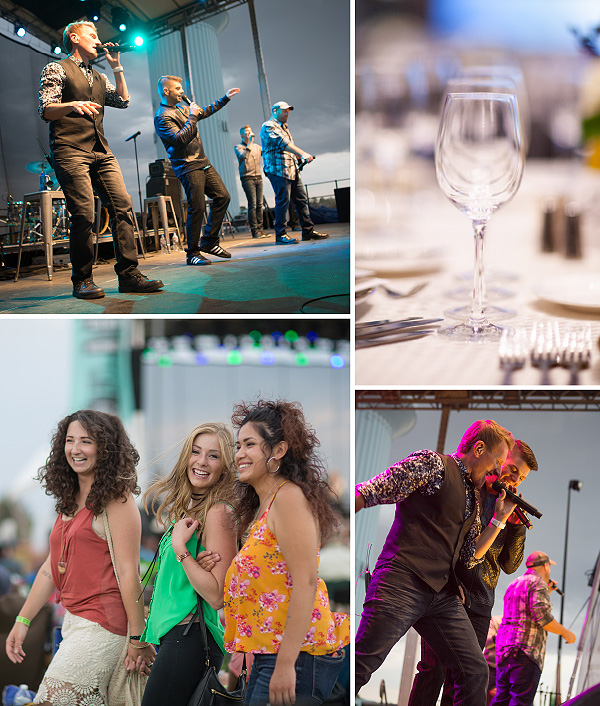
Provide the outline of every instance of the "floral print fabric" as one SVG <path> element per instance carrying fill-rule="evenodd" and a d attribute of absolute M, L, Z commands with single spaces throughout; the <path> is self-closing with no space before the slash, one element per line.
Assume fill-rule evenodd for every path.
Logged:
<path fill-rule="evenodd" d="M 292 586 L 292 579 L 276 538 L 267 525 L 268 508 L 252 527 L 248 538 L 227 572 L 225 584 L 225 649 L 230 652 L 277 653 L 283 638 Z M 350 620 L 348 615 L 330 611 L 327 587 L 319 577 L 310 626 L 301 649 L 313 655 L 321 655 L 333 652 L 348 644 L 350 640 Z"/>

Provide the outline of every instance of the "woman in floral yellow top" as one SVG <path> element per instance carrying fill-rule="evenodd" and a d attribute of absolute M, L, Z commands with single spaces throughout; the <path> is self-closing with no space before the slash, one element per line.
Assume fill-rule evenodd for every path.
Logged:
<path fill-rule="evenodd" d="M 314 451 L 319 443 L 313 430 L 307 426 L 300 405 L 288 402 L 259 401 L 253 405 L 239 404 L 234 409 L 233 422 L 238 431 L 236 461 L 241 485 L 240 524 L 249 529 L 246 541 L 230 567 L 225 580 L 225 647 L 229 652 L 254 652 L 254 661 L 245 702 L 249 706 L 292 704 L 320 704 L 329 696 L 342 666 L 343 648 L 350 640 L 349 615 L 330 612 L 326 585 L 318 576 L 319 546 L 335 531 L 336 521 L 330 503 L 331 491 L 326 480 L 326 470 Z"/>

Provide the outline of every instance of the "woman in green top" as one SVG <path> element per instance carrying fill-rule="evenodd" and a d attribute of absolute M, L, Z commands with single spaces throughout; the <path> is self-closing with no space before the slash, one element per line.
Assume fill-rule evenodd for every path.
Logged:
<path fill-rule="evenodd" d="M 197 592 L 203 599 L 203 612 L 207 628 L 211 665 L 219 671 L 223 658 L 223 629 L 217 612 L 223 605 L 225 574 L 236 552 L 237 528 L 236 514 L 232 506 L 235 501 L 234 441 L 231 428 L 221 423 L 206 423 L 194 429 L 185 441 L 177 463 L 169 476 L 154 483 L 143 496 L 146 509 L 150 498 L 162 497 L 162 501 L 154 513 L 158 521 L 167 529 L 160 542 L 157 574 L 154 584 L 147 625 L 141 640 L 160 646 L 144 695 L 142 706 L 185 706 L 202 675 L 204 646 L 197 615 L 185 636 L 197 606 Z M 201 551 L 221 558 L 210 572 L 201 569 L 196 560 Z"/>

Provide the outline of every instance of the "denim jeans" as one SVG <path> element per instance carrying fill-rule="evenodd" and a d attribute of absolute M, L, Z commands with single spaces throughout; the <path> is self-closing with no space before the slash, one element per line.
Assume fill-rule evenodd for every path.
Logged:
<path fill-rule="evenodd" d="M 344 656 L 341 651 L 331 655 L 323 655 L 317 656 L 301 651 L 296 662 L 296 705 L 301 706 L 316 706 L 324 701 L 330 694 L 335 684 L 343 663 Z M 248 706 L 265 706 L 269 701 L 269 683 L 274 670 L 277 654 L 255 654 L 244 704 Z"/>
<path fill-rule="evenodd" d="M 69 249 L 72 268 L 71 281 L 76 282 L 91 278 L 94 255 L 92 232 L 95 220 L 94 207 L 94 189 L 108 211 L 113 239 L 116 261 L 114 268 L 118 275 L 134 270 L 138 263 L 133 227 L 131 199 L 126 189 L 118 162 L 112 153 L 89 152 L 62 145 L 54 148 L 53 157 L 56 175 L 65 197 L 66 205 L 70 215 Z"/>
<path fill-rule="evenodd" d="M 286 226 L 290 201 L 295 205 L 300 221 L 302 228 L 302 236 L 310 235 L 314 229 L 314 225 L 311 219 L 309 210 L 307 193 L 299 175 L 295 180 L 292 180 L 272 174 L 267 174 L 273 188 L 275 195 L 275 220 L 274 225 L 276 237 L 286 234 Z"/>
<path fill-rule="evenodd" d="M 355 642 L 355 674 L 357 691 L 368 682 L 373 672 L 382 664 L 392 648 L 408 630 L 412 626 L 433 649 L 438 658 L 451 672 L 455 685 L 455 706 L 480 706 L 485 703 L 488 677 L 488 668 L 471 623 L 457 597 L 447 584 L 438 594 L 411 571 L 403 566 L 395 559 L 378 561 L 366 595 L 362 615 Z"/>
<path fill-rule="evenodd" d="M 454 683 L 451 674 L 438 659 L 434 651 L 425 641 L 421 641 L 421 658 L 417 666 L 417 673 L 414 679 L 409 702 L 409 706 L 435 706 L 441 689 L 443 685 L 443 694 L 440 706 L 452 706 L 454 698 Z M 475 631 L 479 646 L 483 652 L 489 628 L 490 617 L 477 614 L 465 609 Z"/>
<path fill-rule="evenodd" d="M 242 187 L 246 195 L 248 204 L 248 219 L 252 235 L 262 232 L 263 228 L 263 183 L 261 177 L 250 177 L 241 179 Z"/>
<path fill-rule="evenodd" d="M 182 634 L 188 625 L 176 625 L 163 637 L 143 695 L 142 706 L 186 705 L 203 674 L 204 654 L 204 645 L 199 623 L 194 623 L 186 636 Z M 217 645 L 209 630 L 207 631 L 210 664 L 219 672 L 223 660 L 223 653 Z"/>
<path fill-rule="evenodd" d="M 214 167 L 210 166 L 207 170 L 199 169 L 178 176 L 186 194 L 188 209 L 186 226 L 187 252 L 188 257 L 199 254 L 199 245 L 210 247 L 219 244 L 219 234 L 230 200 L 230 196 L 221 178 Z M 212 199 L 211 213 L 201 240 L 203 219 L 206 210 L 205 195 Z"/>
<path fill-rule="evenodd" d="M 541 671 L 537 664 L 532 661 L 520 650 L 515 650 L 515 654 L 506 658 L 497 665 L 496 676 L 497 693 L 491 703 L 492 706 L 532 706 L 541 675 Z"/>

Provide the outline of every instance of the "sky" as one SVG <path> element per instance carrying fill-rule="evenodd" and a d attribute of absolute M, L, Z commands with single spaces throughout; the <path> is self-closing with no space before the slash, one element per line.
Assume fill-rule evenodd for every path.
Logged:
<path fill-rule="evenodd" d="M 492 418 L 530 445 L 537 458 L 539 470 L 531 473 L 520 489 L 524 498 L 542 512 L 542 519 L 532 519 L 533 529 L 527 532 L 525 556 L 536 550 L 544 551 L 557 563 L 552 569 L 552 577 L 561 588 L 563 573 L 563 561 L 568 485 L 571 479 L 579 480 L 584 484 L 580 492 L 571 491 L 571 503 L 564 616 L 564 624 L 577 635 L 579 641 L 586 609 L 580 611 L 591 594 L 586 573 L 594 568 L 600 549 L 599 533 L 594 529 L 600 486 L 598 433 L 600 414 L 593 412 L 560 412 L 528 411 L 514 412 L 477 410 L 451 413 L 446 440 L 445 453 L 454 453 L 463 432 L 477 419 Z M 416 423 L 409 433 L 393 441 L 389 460 L 390 466 L 416 450 L 436 447 L 441 412 L 418 410 L 416 414 Z M 378 701 L 379 685 L 382 678 L 386 680 L 388 699 L 393 703 L 397 696 L 404 652 L 404 639 L 392 652 L 385 663 L 361 692 L 362 697 Z M 361 511 L 379 511 L 378 542 L 374 542 L 371 561 L 371 571 L 393 520 L 395 505 Z M 556 668 L 558 637 L 549 634 L 545 665 L 540 684 L 554 689 Z M 562 644 L 562 671 L 563 699 L 571 676 L 577 651 L 578 641 L 572 645 Z M 527 570 L 523 565 L 511 577 L 501 573 L 493 615 L 502 613 L 502 598 L 509 583 Z M 555 619 L 560 619 L 560 597 L 554 592 L 551 597 Z M 356 546 L 355 550 L 357 563 L 364 559 L 365 548 Z M 366 476 L 371 477 L 385 469 L 374 468 Z M 360 513 L 356 517 L 357 524 L 361 517 Z"/>

